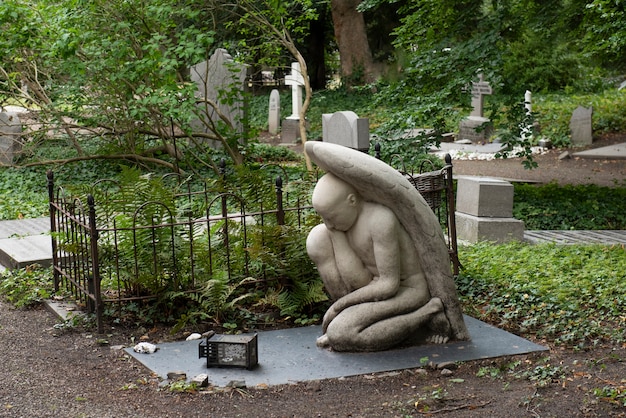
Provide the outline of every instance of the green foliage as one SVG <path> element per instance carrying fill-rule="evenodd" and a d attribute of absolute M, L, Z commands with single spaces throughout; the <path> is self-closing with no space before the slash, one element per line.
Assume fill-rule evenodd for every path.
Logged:
<path fill-rule="evenodd" d="M 32 265 L 26 268 L 9 270 L 0 273 L 0 294 L 4 296 L 6 300 L 18 307 L 28 307 L 51 297 L 54 291 L 51 270 L 37 265 Z"/>
<path fill-rule="evenodd" d="M 545 185 L 537 186 L 525 184 L 515 184 L 513 215 L 516 218 L 524 221 L 526 229 L 533 230 L 571 230 L 626 229 L 626 214 L 624 210 L 624 203 L 626 199 L 626 187 L 603 187 L 592 185 L 562 186 L 552 183 Z"/>
<path fill-rule="evenodd" d="M 557 146 L 569 146 L 569 124 L 572 112 L 579 106 L 593 107 L 593 116 L 592 125 L 593 131 L 597 134 L 615 132 L 621 132 L 626 130 L 626 118 L 621 110 L 626 104 L 626 93 L 612 88 L 594 94 L 553 94 L 533 96 L 533 111 L 536 113 L 542 136 L 549 138 Z"/>
<path fill-rule="evenodd" d="M 459 256 L 464 269 L 456 282 L 467 313 L 516 333 L 527 334 L 531 333 L 559 344 L 583 348 L 607 340 L 619 343 L 625 341 L 623 312 L 626 307 L 626 292 L 621 284 L 626 278 L 626 254 L 622 246 L 580 245 L 566 246 L 550 244 L 531 245 L 516 243 L 495 246 L 487 243 L 461 247 Z"/>
<path fill-rule="evenodd" d="M 622 385 L 607 385 L 601 388 L 595 388 L 593 391 L 594 395 L 598 398 L 613 404 L 621 406 L 626 407 L 626 386 Z"/>

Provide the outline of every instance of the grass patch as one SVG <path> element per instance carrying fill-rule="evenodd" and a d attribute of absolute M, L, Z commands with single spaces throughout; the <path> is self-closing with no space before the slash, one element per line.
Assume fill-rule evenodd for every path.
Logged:
<path fill-rule="evenodd" d="M 486 243 L 461 247 L 459 257 L 464 267 L 457 282 L 465 309 L 468 314 L 518 334 L 525 335 L 532 334 L 556 343 L 581 348 L 607 341 L 618 343 L 625 342 L 626 310 L 626 288 L 622 285 L 626 280 L 626 251 L 622 246 L 580 245 L 566 246 L 551 244 L 532 245 L 514 242 L 503 245 L 494 245 Z"/>

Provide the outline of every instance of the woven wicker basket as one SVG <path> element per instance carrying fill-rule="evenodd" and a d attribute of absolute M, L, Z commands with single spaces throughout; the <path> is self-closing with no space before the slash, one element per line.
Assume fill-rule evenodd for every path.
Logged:
<path fill-rule="evenodd" d="M 442 193 L 446 186 L 445 181 L 445 173 L 442 171 L 434 171 L 413 175 L 406 174 L 407 180 L 409 180 L 422 196 L 430 207 L 434 211 L 440 207 L 442 202 Z"/>

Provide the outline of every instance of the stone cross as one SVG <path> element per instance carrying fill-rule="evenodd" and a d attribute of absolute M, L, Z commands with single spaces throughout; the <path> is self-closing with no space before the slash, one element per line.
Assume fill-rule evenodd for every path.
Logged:
<path fill-rule="evenodd" d="M 470 116 L 474 116 L 483 117 L 483 113 L 484 95 L 492 95 L 492 89 L 489 83 L 484 81 L 484 76 L 481 72 L 479 75 L 479 82 L 472 83 L 472 90 L 471 88 L 472 99 L 471 103 L 473 108 L 472 113 L 471 111 Z"/>
<path fill-rule="evenodd" d="M 353 111 L 342 111 L 331 114 L 322 114 L 322 120 L 323 142 L 333 143 L 361 151 L 367 151 L 370 145 L 369 136 L 369 119 L 365 118 L 359 118 Z"/>
<path fill-rule="evenodd" d="M 291 86 L 292 90 L 292 115 L 286 118 L 288 119 L 300 120 L 300 111 L 302 107 L 302 88 L 304 85 L 304 79 L 301 72 L 300 64 L 297 62 L 293 62 L 291 65 L 291 74 L 285 76 L 285 85 Z"/>
<path fill-rule="evenodd" d="M 280 96 L 278 90 L 273 89 L 270 94 L 269 103 L 268 126 L 268 131 L 271 135 L 275 135 L 278 133 L 278 129 L 280 125 Z"/>

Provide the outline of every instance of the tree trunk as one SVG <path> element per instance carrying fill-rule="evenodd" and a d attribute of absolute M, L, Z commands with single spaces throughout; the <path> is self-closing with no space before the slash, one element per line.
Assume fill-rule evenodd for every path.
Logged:
<path fill-rule="evenodd" d="M 361 2 L 361 0 L 331 0 L 331 8 L 335 37 L 339 48 L 342 78 L 348 85 L 363 82 L 367 83 L 374 81 L 377 75 L 367 37 L 364 19 L 362 14 L 355 9 Z"/>

